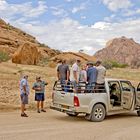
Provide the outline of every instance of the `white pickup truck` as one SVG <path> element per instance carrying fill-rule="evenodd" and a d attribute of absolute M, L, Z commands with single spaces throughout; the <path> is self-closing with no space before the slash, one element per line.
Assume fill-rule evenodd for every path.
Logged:
<path fill-rule="evenodd" d="M 52 99 L 52 103 L 50 107 L 52 109 L 63 112 L 69 115 L 70 116 L 76 116 L 81 113 L 84 114 L 86 119 L 91 121 L 98 122 L 104 120 L 105 116 L 117 114 L 130 112 L 133 111 L 137 111 L 137 115 L 140 116 L 140 83 L 136 89 L 132 86 L 131 82 L 127 80 L 115 79 L 105 79 L 105 83 L 104 86 L 100 87 L 96 87 L 96 86 L 90 91 L 86 90 L 87 86 L 82 83 L 80 88 L 80 84 L 76 93 L 74 93 L 72 88 L 69 84 L 69 86 L 61 85 L 60 82 L 55 82 L 55 84 L 53 88 Z M 116 84 L 116 91 L 112 94 L 115 94 L 115 98 L 117 95 L 117 100 L 112 98 L 111 88 L 113 84 Z"/>

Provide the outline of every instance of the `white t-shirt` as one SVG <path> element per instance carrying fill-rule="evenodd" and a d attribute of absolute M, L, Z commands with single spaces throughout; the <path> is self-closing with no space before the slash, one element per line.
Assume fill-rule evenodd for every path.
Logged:
<path fill-rule="evenodd" d="M 78 65 L 76 64 L 78 63 L 74 63 L 72 66 L 70 74 L 70 79 L 71 81 L 75 81 L 76 79 L 74 77 L 73 72 L 76 72 L 78 81 L 79 79 L 80 69 Z"/>
<path fill-rule="evenodd" d="M 105 79 L 106 69 L 104 66 L 101 65 L 96 67 L 98 73 L 97 76 L 97 83 L 100 84 L 104 83 Z"/>
<path fill-rule="evenodd" d="M 27 94 L 29 94 L 29 86 L 28 81 L 24 78 L 20 80 L 20 94 L 23 94 L 24 92 L 23 86 L 25 86 Z"/>

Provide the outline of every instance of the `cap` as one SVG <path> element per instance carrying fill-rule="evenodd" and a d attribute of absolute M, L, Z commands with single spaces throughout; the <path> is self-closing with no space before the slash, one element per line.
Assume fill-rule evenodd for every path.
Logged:
<path fill-rule="evenodd" d="M 81 62 L 81 60 L 79 59 L 76 60 L 77 62 Z"/>
<path fill-rule="evenodd" d="M 28 75 L 24 74 L 26 75 L 23 75 L 23 78 L 28 78 Z"/>
<path fill-rule="evenodd" d="M 96 63 L 97 64 L 101 64 L 102 63 L 99 59 Z"/>
<path fill-rule="evenodd" d="M 36 76 L 36 79 L 41 79 L 41 77 L 40 76 Z"/>

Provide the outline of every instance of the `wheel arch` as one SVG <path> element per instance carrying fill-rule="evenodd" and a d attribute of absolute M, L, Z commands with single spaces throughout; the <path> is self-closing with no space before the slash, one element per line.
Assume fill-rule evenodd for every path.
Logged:
<path fill-rule="evenodd" d="M 90 103 L 89 112 L 88 110 L 89 114 L 91 113 L 94 106 L 98 104 L 102 104 L 104 106 L 106 114 L 107 114 L 108 109 L 106 104 L 104 102 L 100 101 L 96 102 L 94 102 L 93 104 L 93 101 L 91 105 Z"/>

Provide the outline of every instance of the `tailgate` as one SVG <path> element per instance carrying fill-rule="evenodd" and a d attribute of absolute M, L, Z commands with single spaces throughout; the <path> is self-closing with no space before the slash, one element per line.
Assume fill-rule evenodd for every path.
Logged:
<path fill-rule="evenodd" d="M 58 91 L 54 90 L 53 93 L 53 104 L 63 105 L 61 106 L 64 107 L 69 106 L 74 107 L 74 101 L 73 103 L 74 97 L 74 93 L 71 93 L 62 91 Z"/>

